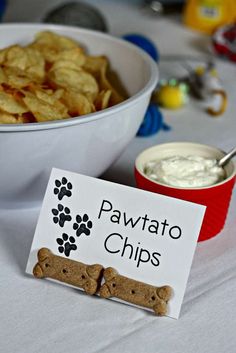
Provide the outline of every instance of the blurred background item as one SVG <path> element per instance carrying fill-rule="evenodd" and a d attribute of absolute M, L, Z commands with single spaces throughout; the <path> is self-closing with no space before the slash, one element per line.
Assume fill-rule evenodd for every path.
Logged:
<path fill-rule="evenodd" d="M 224 58 L 228 59 L 234 62 L 236 62 L 236 24 L 232 24 L 230 25 L 226 25 L 221 27 L 216 31 L 212 37 L 212 41 L 214 50 L 217 54 Z"/>
<path fill-rule="evenodd" d="M 150 11 L 148 12 L 155 15 L 156 13 L 157 15 L 161 14 L 172 13 L 181 12 L 183 8 L 185 1 L 181 0 L 158 0 L 160 1 L 154 0 L 144 0 L 144 8 Z"/>
<path fill-rule="evenodd" d="M 172 109 L 174 110 L 183 107 L 188 101 L 188 87 L 186 83 L 184 82 L 179 81 L 175 78 L 172 78 L 168 80 L 162 80 L 160 81 L 158 89 L 154 92 L 153 96 L 153 100 L 163 108 Z"/>
<path fill-rule="evenodd" d="M 143 121 L 137 133 L 137 136 L 146 137 L 150 136 L 155 134 L 161 130 L 166 130 L 167 132 L 170 128 L 164 121 L 163 115 L 158 106 L 158 103 L 153 101 L 149 105 L 144 117 Z M 135 33 L 131 33 L 123 36 L 122 38 L 128 41 L 137 46 L 146 52 L 154 61 L 158 63 L 160 55 L 158 50 L 154 42 L 145 36 L 140 34 Z"/>
<path fill-rule="evenodd" d="M 155 103 L 150 103 L 149 106 L 142 123 L 138 131 L 137 136 L 144 137 L 145 137 L 153 135 L 157 133 L 161 130 L 169 131 L 172 128 L 164 122 L 164 118 L 162 113 L 161 111 Z"/>
<path fill-rule="evenodd" d="M 104 17 L 98 9 L 98 8 L 84 2 L 71 2 L 62 4 L 51 10 L 44 18 L 44 22 L 48 23 L 59 24 L 74 26 L 91 29 L 104 32 L 108 32 L 106 21 Z"/>
<path fill-rule="evenodd" d="M 226 92 L 223 87 L 214 63 L 211 61 L 203 65 L 199 66 L 194 69 L 189 68 L 189 75 L 187 79 L 190 89 L 191 93 L 197 98 L 203 101 L 205 108 L 206 112 L 212 116 L 218 116 L 223 114 L 226 110 L 228 101 Z"/>
<path fill-rule="evenodd" d="M 0 20 L 1 20 L 4 14 L 6 7 L 7 3 L 6 0 L 0 0 Z"/>
<path fill-rule="evenodd" d="M 186 25 L 192 28 L 199 30 L 208 34 L 212 34 L 218 27 L 222 25 L 231 23 L 236 21 L 236 0 L 187 0 L 184 12 L 183 20 Z"/>
<path fill-rule="evenodd" d="M 142 49 L 149 54 L 152 58 L 154 60 L 157 62 L 159 61 L 159 56 L 160 56 L 157 48 L 155 44 L 150 39 L 145 36 L 141 34 L 133 33 L 129 33 L 131 34 L 125 34 L 122 38 L 134 44 Z"/>

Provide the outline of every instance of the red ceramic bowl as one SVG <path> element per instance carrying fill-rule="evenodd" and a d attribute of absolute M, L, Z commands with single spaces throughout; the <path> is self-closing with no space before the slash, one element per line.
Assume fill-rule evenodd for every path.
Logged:
<path fill-rule="evenodd" d="M 185 142 L 175 142 L 165 144 L 157 145 L 148 149 L 143 151 L 137 158 L 135 164 L 135 175 L 137 187 L 143 189 L 153 192 L 207 206 L 198 241 L 206 240 L 215 236 L 221 231 L 225 223 L 230 202 L 232 191 L 235 183 L 236 173 L 236 168 L 232 160 L 225 167 L 226 178 L 222 181 L 210 186 L 190 188 L 178 187 L 169 186 L 153 180 L 148 177 L 144 172 L 144 168 L 147 162 L 151 160 L 161 159 L 177 155 L 186 156 L 191 155 L 195 155 L 203 157 L 219 159 L 225 155 L 225 152 L 213 147 L 207 145 Z"/>

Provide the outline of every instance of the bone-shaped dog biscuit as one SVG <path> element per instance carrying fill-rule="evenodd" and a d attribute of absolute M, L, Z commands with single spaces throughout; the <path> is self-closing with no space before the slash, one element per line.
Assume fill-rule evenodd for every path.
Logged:
<path fill-rule="evenodd" d="M 100 290 L 100 296 L 104 298 L 116 297 L 127 302 L 133 303 L 133 304 L 148 308 L 153 309 L 156 314 L 162 316 L 167 313 L 167 304 L 172 294 L 172 290 L 170 286 L 157 287 L 141 282 L 119 275 L 117 271 L 110 267 L 105 270 L 103 274 L 105 281 Z"/>
<path fill-rule="evenodd" d="M 55 255 L 47 248 L 41 248 L 38 252 L 38 263 L 34 267 L 33 272 L 34 276 L 38 278 L 42 278 L 46 277 L 66 283 L 74 286 L 79 287 L 84 289 L 86 293 L 92 295 L 96 293 L 100 284 L 103 268 L 104 267 L 98 264 L 91 265 L 87 265 L 83 263 Z"/>

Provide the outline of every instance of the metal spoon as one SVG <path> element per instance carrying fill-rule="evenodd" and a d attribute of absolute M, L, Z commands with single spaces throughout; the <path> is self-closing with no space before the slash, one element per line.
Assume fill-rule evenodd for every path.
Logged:
<path fill-rule="evenodd" d="M 228 161 L 236 155 L 236 147 L 234 148 L 223 157 L 218 161 L 218 166 L 223 167 L 228 163 Z"/>

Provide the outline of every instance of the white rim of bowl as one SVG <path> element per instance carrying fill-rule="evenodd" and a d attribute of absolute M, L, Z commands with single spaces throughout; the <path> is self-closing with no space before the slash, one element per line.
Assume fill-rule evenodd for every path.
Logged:
<path fill-rule="evenodd" d="M 153 183 L 159 185 L 172 189 L 189 190 L 200 190 L 207 189 L 219 186 L 224 184 L 235 177 L 236 173 L 236 166 L 232 159 L 229 163 L 231 163 L 233 167 L 233 171 L 232 174 L 223 180 L 215 184 L 207 186 L 199 187 L 183 187 L 173 186 L 156 181 L 148 177 L 141 169 L 144 166 L 139 164 L 142 162 L 138 161 L 142 158 L 143 155 L 148 154 L 151 150 L 155 150 L 156 148 L 161 147 L 181 144 L 182 145 L 184 144 L 196 146 L 204 146 L 219 152 L 223 154 L 225 156 L 226 152 L 218 148 L 211 145 L 185 141 L 181 142 L 182 141 L 177 141 L 175 142 L 171 142 L 165 143 L 158 145 L 156 145 L 142 151 L 137 157 L 135 161 L 135 167 L 138 173 L 144 177 L 144 178 Z"/>
<path fill-rule="evenodd" d="M 68 32 L 68 37 L 71 31 L 71 30 L 91 34 L 100 37 L 112 40 L 114 42 L 120 43 L 124 46 L 136 51 L 150 66 L 150 78 L 146 85 L 137 93 L 123 102 L 109 108 L 107 108 L 102 111 L 89 114 L 82 116 L 53 121 L 32 123 L 16 124 L 0 124 L 0 132 L 11 132 L 34 131 L 51 129 L 64 127 L 87 123 L 99 119 L 105 118 L 108 116 L 121 111 L 132 105 L 141 97 L 153 90 L 157 84 L 158 80 L 158 72 L 157 63 L 143 50 L 131 43 L 122 39 L 109 34 L 73 26 L 69 26 L 49 24 L 40 24 L 28 23 L 24 24 L 20 23 L 9 23 L 5 24 L 1 24 L 0 30 L 1 32 L 1 28 L 11 28 L 19 30 L 19 27 L 24 27 L 30 29 L 31 28 L 40 30 L 45 29 L 57 31 L 63 30 L 64 32 Z"/>

